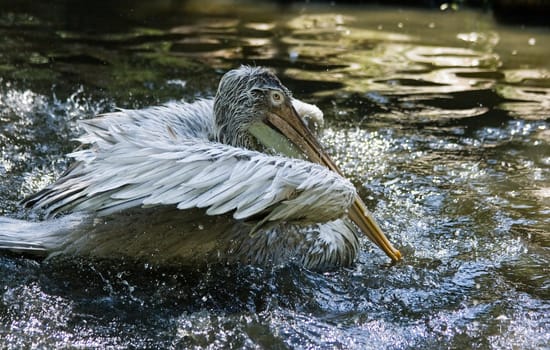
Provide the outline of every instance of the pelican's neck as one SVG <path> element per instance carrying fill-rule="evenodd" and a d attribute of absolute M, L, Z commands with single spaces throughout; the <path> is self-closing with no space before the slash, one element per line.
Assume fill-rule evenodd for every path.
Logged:
<path fill-rule="evenodd" d="M 221 101 L 219 101 L 216 96 L 214 103 L 214 128 L 216 141 L 227 145 L 261 151 L 258 147 L 260 146 L 248 130 L 248 125 L 245 121 L 249 119 L 246 114 L 247 110 L 243 110 L 243 107 L 233 106 L 228 106 Z"/>
<path fill-rule="evenodd" d="M 250 120 L 252 120 L 257 108 L 249 97 L 237 91 L 220 86 L 214 100 L 214 105 L 213 109 L 214 117 L 214 125 L 216 141 L 228 145 L 255 150 L 259 150 L 257 142 L 248 130 Z"/>

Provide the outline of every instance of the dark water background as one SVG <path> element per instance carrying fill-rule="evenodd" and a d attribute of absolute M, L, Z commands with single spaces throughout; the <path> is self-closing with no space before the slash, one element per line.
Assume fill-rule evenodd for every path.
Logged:
<path fill-rule="evenodd" d="M 496 24 L 491 14 L 473 10 L 444 8 L 431 10 L 298 4 L 288 7 L 188 1 L 132 2 L 17 1 L 0 4 L 0 215 L 34 220 L 36 214 L 21 209 L 17 201 L 55 179 L 68 166 L 64 155 L 75 147 L 76 121 L 119 106 L 136 108 L 178 99 L 212 95 L 223 72 L 244 63 L 272 67 L 297 97 L 323 108 L 328 126 L 322 139 L 332 155 L 358 187 L 377 219 L 405 256 L 403 262 L 393 265 L 365 239 L 356 266 L 322 274 L 290 265 L 263 269 L 247 266 L 209 266 L 184 270 L 127 261 L 96 261 L 81 259 L 42 262 L 8 253 L 0 253 L 0 347 L 173 348 L 288 348 L 403 349 L 420 348 L 529 349 L 550 348 L 550 32 L 549 28 Z"/>

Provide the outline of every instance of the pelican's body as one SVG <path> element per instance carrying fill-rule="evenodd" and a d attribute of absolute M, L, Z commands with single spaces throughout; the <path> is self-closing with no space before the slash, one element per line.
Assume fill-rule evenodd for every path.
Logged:
<path fill-rule="evenodd" d="M 263 264 L 294 260 L 310 268 L 323 269 L 352 263 L 359 248 L 357 232 L 347 215 L 368 232 L 370 225 L 361 226 L 361 217 L 368 214 L 358 201 L 356 191 L 352 184 L 338 173 L 334 165 L 309 138 L 315 138 L 302 128 L 304 118 L 319 121 L 323 116 L 318 108 L 295 99 L 273 74 L 261 68 L 242 67 L 228 73 L 222 80 L 215 99 L 204 99 L 191 103 L 175 103 L 139 110 L 123 110 L 80 122 L 85 132 L 79 139 L 86 147 L 70 154 L 76 162 L 60 179 L 24 202 L 28 206 L 44 208 L 49 216 L 64 212 L 75 212 L 57 219 L 64 225 L 43 225 L 40 233 L 22 235 L 18 243 L 11 235 L 12 249 L 43 251 L 47 254 L 88 254 L 98 256 L 129 256 L 166 262 L 178 260 L 191 261 L 216 258 Z M 9 240 L 0 234 L 0 246 L 10 247 Z M 289 128 L 285 120 L 295 118 L 298 124 Z M 292 142 L 286 141 L 287 132 Z"/>

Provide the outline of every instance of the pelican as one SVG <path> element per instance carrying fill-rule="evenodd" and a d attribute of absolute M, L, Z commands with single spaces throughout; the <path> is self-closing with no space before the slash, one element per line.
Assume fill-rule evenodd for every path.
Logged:
<path fill-rule="evenodd" d="M 293 98 L 291 93 L 270 70 L 259 67 L 242 66 L 228 72 L 222 77 L 215 98 L 198 100 L 192 103 L 178 102 L 137 110 L 120 110 L 79 122 L 84 134 L 77 139 L 83 145 L 68 156 L 74 159 L 73 165 L 56 181 L 23 201 L 25 207 L 40 208 L 49 219 L 42 222 L 30 222 L 3 218 L 4 232 L 0 234 L 0 247 L 18 251 L 31 251 L 46 255 L 73 254 L 104 257 L 121 256 L 164 262 L 179 261 L 193 262 L 202 259 L 217 259 L 255 264 L 277 264 L 293 261 L 311 269 L 321 270 L 353 264 L 359 249 L 359 229 L 394 261 L 401 259 L 401 253 L 392 246 L 350 183 L 323 149 L 309 126 L 322 121 L 322 112 L 315 106 Z"/>

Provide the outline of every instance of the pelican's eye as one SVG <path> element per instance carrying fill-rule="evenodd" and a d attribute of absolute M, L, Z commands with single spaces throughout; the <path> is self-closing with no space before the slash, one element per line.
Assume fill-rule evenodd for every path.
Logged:
<path fill-rule="evenodd" d="M 284 97 L 282 93 L 278 91 L 270 91 L 270 95 L 271 101 L 274 105 L 278 106 L 279 105 L 284 101 Z"/>

